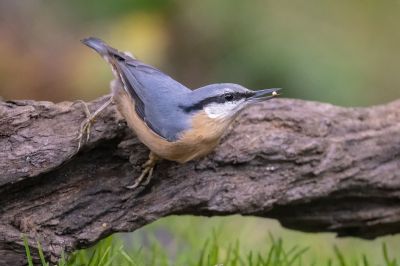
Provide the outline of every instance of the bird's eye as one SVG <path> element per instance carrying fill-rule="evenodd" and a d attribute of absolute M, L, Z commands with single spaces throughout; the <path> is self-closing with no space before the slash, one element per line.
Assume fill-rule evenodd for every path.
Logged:
<path fill-rule="evenodd" d="M 232 101 L 234 97 L 233 98 L 233 94 L 229 93 L 227 93 L 224 95 L 225 99 L 225 100 L 230 101 Z"/>

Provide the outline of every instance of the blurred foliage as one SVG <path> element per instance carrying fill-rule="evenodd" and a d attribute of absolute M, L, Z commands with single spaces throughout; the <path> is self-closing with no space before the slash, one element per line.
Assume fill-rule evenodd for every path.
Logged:
<path fill-rule="evenodd" d="M 396 248 L 387 248 L 389 242 L 392 247 L 396 244 L 384 238 L 378 241 L 365 242 L 349 239 L 342 241 L 336 241 L 332 238 L 318 246 L 310 242 L 318 240 L 319 236 L 307 234 L 292 233 L 288 231 L 283 232 L 277 226 L 266 221 L 252 218 L 240 218 L 236 220 L 246 220 L 246 226 L 237 231 L 237 222 L 231 218 L 210 218 L 213 228 L 204 223 L 199 224 L 195 217 L 170 217 L 163 221 L 159 221 L 138 230 L 129 238 L 111 236 L 101 241 L 94 247 L 76 252 L 68 256 L 63 256 L 58 266 L 79 266 L 83 265 L 104 266 L 114 265 L 119 266 L 165 265 L 186 266 L 278 266 L 324 265 L 329 266 L 360 266 L 377 265 L 398 266 L 400 258 Z M 33 262 L 26 239 L 24 240 L 28 262 Z M 272 234 L 267 230 L 262 230 L 263 226 L 277 230 Z M 47 265 L 46 261 L 41 252 L 41 265 Z M 309 240 L 297 241 L 305 238 L 309 236 Z M 198 234 L 198 230 L 202 230 L 202 234 Z M 283 237 L 276 237 L 279 233 Z M 169 225 L 165 226 L 167 220 Z"/>
<path fill-rule="evenodd" d="M 189 216 L 171 216 L 157 221 L 138 230 L 125 238 L 125 247 L 141 248 L 145 249 L 154 239 L 163 247 L 167 254 L 178 257 L 183 256 L 196 257 L 206 241 L 211 237 L 213 231 L 217 232 L 218 245 L 225 250 L 239 239 L 241 254 L 246 254 L 250 252 L 266 255 L 266 250 L 271 247 L 270 235 L 281 238 L 286 250 L 296 246 L 300 249 L 308 248 L 306 255 L 303 259 L 303 265 L 328 265 L 328 259 L 336 257 L 335 247 L 336 246 L 349 265 L 355 265 L 353 261 L 359 261 L 366 254 L 368 258 L 369 265 L 384 265 L 382 254 L 382 244 L 386 244 L 387 253 L 399 255 L 400 238 L 391 236 L 382 237 L 372 241 L 363 240 L 349 237 L 337 239 L 333 233 L 306 233 L 283 229 L 276 220 L 235 215 L 226 217 L 213 217 L 209 218 Z M 127 235 L 119 234 L 123 238 Z M 339 265 L 336 261 L 333 265 Z"/>
<path fill-rule="evenodd" d="M 400 34 L 398 30 L 400 1 L 374 1 L 370 0 L 336 1 L 280 1 L 196 0 L 192 1 L 176 0 L 137 0 L 93 1 L 3 0 L 0 4 L 0 58 L 0 95 L 6 98 L 27 98 L 59 101 L 78 98 L 91 99 L 108 92 L 108 81 L 112 78 L 109 69 L 99 57 L 78 42 L 81 38 L 94 35 L 104 39 L 118 49 L 131 51 L 142 60 L 155 65 L 190 87 L 195 88 L 208 83 L 223 82 L 236 82 L 250 88 L 284 87 L 284 96 L 329 102 L 347 106 L 362 106 L 387 102 L 400 96 L 400 76 L 396 72 L 400 67 Z"/>

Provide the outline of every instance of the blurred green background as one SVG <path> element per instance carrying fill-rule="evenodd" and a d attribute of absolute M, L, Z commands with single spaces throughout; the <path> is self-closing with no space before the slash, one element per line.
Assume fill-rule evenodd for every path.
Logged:
<path fill-rule="evenodd" d="M 100 58 L 78 41 L 87 36 L 98 36 L 119 49 L 132 51 L 141 60 L 157 66 L 191 88 L 214 82 L 236 82 L 250 88 L 283 87 L 285 96 L 328 102 L 348 106 L 362 106 L 387 102 L 400 96 L 400 51 L 400 1 L 380 1 L 364 0 L 342 1 L 264 1 L 214 0 L 175 1 L 167 0 L 117 0 L 111 1 L 77 0 L 61 1 L 39 0 L 1 0 L 0 5 L 0 95 L 7 99 L 21 99 L 26 98 L 58 101 L 77 99 L 91 99 L 108 92 L 108 82 L 111 77 L 110 70 Z"/>
<path fill-rule="evenodd" d="M 272 87 L 283 87 L 284 96 L 326 102 L 346 106 L 365 106 L 384 103 L 400 97 L 400 29 L 400 1 L 381 1 L 363 0 L 341 1 L 304 1 L 174 0 L 117 0 L 111 1 L 77 0 L 61 1 L 39 0 L 0 0 L 0 96 L 5 99 L 29 99 L 59 101 L 81 99 L 90 100 L 109 92 L 108 85 L 112 77 L 110 69 L 102 59 L 80 43 L 80 39 L 90 36 L 100 37 L 118 49 L 131 52 L 141 60 L 154 65 L 191 88 L 195 88 L 209 83 L 234 82 L 253 89 Z M 160 238 L 160 243 L 167 249 L 177 246 L 176 242 L 183 234 L 187 248 L 197 249 L 194 242 L 202 243 L 202 239 L 215 227 L 223 227 L 221 238 L 228 241 L 238 237 L 247 249 L 257 249 L 270 232 L 288 239 L 289 243 L 300 243 L 311 248 L 310 252 L 320 257 L 323 250 L 335 243 L 342 247 L 349 256 L 380 253 L 379 247 L 383 240 L 365 241 L 351 239 L 335 240 L 332 234 L 305 234 L 282 229 L 277 223 L 262 219 L 234 216 L 226 218 L 171 217 L 163 219 L 132 234 L 132 239 L 142 239 L 143 235 L 154 234 L 159 238 L 159 231 L 166 233 L 172 241 L 164 241 L 166 236 Z M 393 252 L 400 247 L 400 237 L 385 237 L 386 241 Z"/>

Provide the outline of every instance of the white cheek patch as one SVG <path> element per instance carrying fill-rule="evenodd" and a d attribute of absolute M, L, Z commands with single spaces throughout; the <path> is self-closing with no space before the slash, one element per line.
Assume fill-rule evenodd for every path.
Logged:
<path fill-rule="evenodd" d="M 237 101 L 221 103 L 211 103 L 204 107 L 205 112 L 208 116 L 209 117 L 213 119 L 218 118 L 222 118 L 230 116 L 236 113 L 236 107 L 243 101 L 241 100 L 242 101 Z"/>

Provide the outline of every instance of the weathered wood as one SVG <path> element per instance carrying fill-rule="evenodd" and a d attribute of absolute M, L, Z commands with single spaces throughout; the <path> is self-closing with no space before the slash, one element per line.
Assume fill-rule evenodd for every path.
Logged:
<path fill-rule="evenodd" d="M 131 133 L 113 107 L 108 108 L 97 120 L 92 129 L 89 142 L 77 154 L 77 136 L 80 124 L 85 118 L 83 104 L 67 102 L 56 104 L 48 102 L 20 101 L 0 102 L 0 265 L 22 265 L 24 261 L 21 234 L 28 236 L 30 245 L 36 248 L 36 240 L 40 240 L 46 255 L 55 262 L 64 248 L 67 252 L 90 246 L 113 232 L 132 231 L 161 217 L 172 214 L 215 215 L 241 214 L 277 218 L 285 227 L 307 231 L 335 231 L 341 236 L 355 236 L 368 238 L 400 232 L 400 101 L 369 108 L 342 108 L 328 104 L 286 99 L 274 99 L 245 111 L 214 153 L 203 159 L 183 165 L 164 161 L 157 166 L 153 179 L 148 187 L 133 191 L 126 188 L 140 172 L 140 164 L 145 161 L 148 151 Z M 104 97 L 88 104 L 92 111 L 104 101 Z"/>

